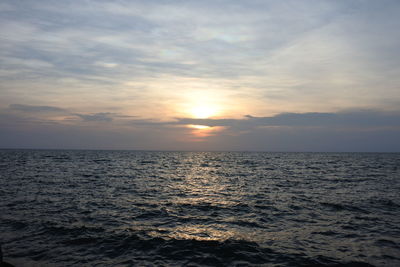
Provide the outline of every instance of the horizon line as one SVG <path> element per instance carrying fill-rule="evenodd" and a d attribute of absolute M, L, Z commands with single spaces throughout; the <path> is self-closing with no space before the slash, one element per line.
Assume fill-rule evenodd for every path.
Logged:
<path fill-rule="evenodd" d="M 254 153 L 372 153 L 383 153 L 381 154 L 389 153 L 393 154 L 400 153 L 400 151 L 306 151 L 308 150 L 300 151 L 294 151 L 284 150 L 280 151 L 256 150 L 180 150 L 158 149 L 111 149 L 104 148 L 106 149 L 94 148 L 8 148 L 0 147 L 0 150 L 39 150 L 62 151 L 116 151 L 139 152 L 201 152 L 205 153 L 207 152 L 224 153 L 231 152 Z"/>

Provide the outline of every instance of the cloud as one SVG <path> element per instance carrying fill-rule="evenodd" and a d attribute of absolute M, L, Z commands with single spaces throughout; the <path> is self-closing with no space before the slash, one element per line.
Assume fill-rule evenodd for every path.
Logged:
<path fill-rule="evenodd" d="M 88 113 L 74 113 L 61 108 L 46 106 L 28 106 L 13 104 L 11 108 L 0 110 L 0 121 L 2 126 L 0 130 L 0 147 L 28 147 L 69 148 L 144 149 L 190 150 L 252 150 L 275 151 L 400 151 L 400 143 L 398 139 L 400 132 L 400 111 L 391 112 L 372 110 L 349 110 L 333 113 L 283 113 L 267 117 L 259 117 L 248 115 L 240 119 L 223 118 L 219 119 L 206 119 L 178 118 L 174 120 L 164 121 L 157 119 L 146 119 L 110 112 Z M 189 125 L 206 125 L 212 128 L 203 130 L 189 127 Z M 54 111 L 59 112 L 64 111 L 62 118 L 49 116 Z"/>
<path fill-rule="evenodd" d="M 263 1 L 195 0 L 113 1 L 26 1 L 23 5 L 11 0 L 3 0 L 0 5 L 0 113 L 3 129 L 5 124 L 12 128 L 15 123 L 29 135 L 29 126 L 58 123 L 52 128 L 37 130 L 47 137 L 46 130 L 53 133 L 73 128 L 78 137 L 82 126 L 98 127 L 90 133 L 94 135 L 108 127 L 125 134 L 127 147 L 142 139 L 143 148 L 153 148 L 156 139 L 160 148 L 230 148 L 256 148 L 275 139 L 276 147 L 307 149 L 294 144 L 298 141 L 315 148 L 307 136 L 314 136 L 321 148 L 329 141 L 325 137 L 330 135 L 333 143 L 340 146 L 339 130 L 353 137 L 353 131 L 363 136 L 369 131 L 382 131 L 376 137 L 370 136 L 366 145 L 383 143 L 382 136 L 398 126 L 398 113 L 372 110 L 397 110 L 400 102 L 399 86 L 400 82 L 400 36 L 398 15 L 400 11 L 398 0 L 376 1 L 325 1 L 313 0 Z M 196 119 L 184 117 L 199 99 L 206 104 L 214 104 L 221 107 L 220 119 Z M 187 124 L 199 124 L 224 128 L 217 134 L 203 139 L 201 144 L 182 143 L 192 134 Z M 54 107 L 53 103 L 59 103 L 68 108 Z M 134 112 L 137 117 L 126 116 Z M 394 139 L 388 138 L 396 148 Z M 253 114 L 241 118 L 241 114 Z M 341 111 L 349 108 L 362 109 Z"/>
<path fill-rule="evenodd" d="M 210 91 L 221 97 L 215 101 L 223 102 L 222 110 L 228 106 L 238 106 L 237 114 L 228 114 L 236 117 L 244 112 L 258 115 L 284 112 L 333 111 L 349 107 L 394 109 L 399 99 L 398 88 L 400 73 L 398 48 L 400 37 L 396 27 L 399 5 L 390 0 L 383 5 L 368 1 L 360 6 L 345 1 L 257 1 L 250 3 L 242 1 L 185 1 L 184 5 L 179 1 L 91 1 L 83 3 L 45 1 L 40 3 L 28 2 L 21 6 L 12 1 L 4 1 L 6 9 L 0 9 L 0 60 L 4 67 L 0 72 L 0 106 L 12 103 L 54 103 L 54 97 L 85 115 L 103 111 L 102 105 L 119 106 L 125 111 L 135 106 L 141 116 L 146 118 L 149 106 L 163 106 L 170 110 L 153 109 L 151 117 L 162 117 L 163 121 L 178 115 L 176 104 L 186 100 L 181 98 L 197 88 L 208 97 Z M 194 81 L 185 83 L 188 78 Z"/>
<path fill-rule="evenodd" d="M 54 106 L 34 105 L 10 104 L 6 109 L 0 110 L 0 119 L 3 123 L 12 124 L 16 122 L 20 123 L 37 124 L 67 124 L 71 125 L 76 124 L 80 121 L 87 122 L 111 122 L 115 118 L 122 120 L 128 120 L 136 117 L 127 115 L 109 112 L 89 113 L 80 113 L 72 112 L 71 110 Z M 80 120 L 76 120 L 77 116 Z"/>
<path fill-rule="evenodd" d="M 117 114 L 114 113 L 104 112 L 103 113 L 87 114 L 79 114 L 75 113 L 74 115 L 78 116 L 79 117 L 85 121 L 90 121 L 105 122 L 109 122 L 113 120 L 113 116 Z"/>
<path fill-rule="evenodd" d="M 54 106 L 34 105 L 14 104 L 10 104 L 7 109 L 0 110 L 0 115 L 4 118 L 14 118 L 16 121 L 22 118 L 26 121 L 31 120 L 37 122 L 41 120 L 44 122 L 49 121 L 53 118 L 58 120 L 59 123 L 63 123 L 64 120 L 69 123 L 78 122 L 72 118 L 76 117 L 80 118 L 83 122 L 110 122 L 116 119 L 124 121 L 125 120 L 130 120 L 136 116 L 122 114 L 111 112 L 85 113 L 77 113 L 72 111 L 72 110 Z"/>
<path fill-rule="evenodd" d="M 36 113 L 40 113 L 59 112 L 64 113 L 68 111 L 62 108 L 51 106 L 40 106 L 30 105 L 14 104 L 10 104 L 9 106 L 9 110 L 26 112 L 29 113 L 31 112 Z"/>
<path fill-rule="evenodd" d="M 361 110 L 357 109 L 327 113 L 318 112 L 298 113 L 280 113 L 274 116 L 260 117 L 247 115 L 240 119 L 226 118 L 175 118 L 174 120 L 146 119 L 134 116 L 111 112 L 85 113 L 79 113 L 73 112 L 64 108 L 51 106 L 14 104 L 10 104 L 8 108 L 0 112 L 4 114 L 13 114 L 13 116 L 18 116 L 22 113 L 25 119 L 27 115 L 35 115 L 36 119 L 42 116 L 46 118 L 50 115 L 76 116 L 85 122 L 118 122 L 120 127 L 122 125 L 136 127 L 167 127 L 183 125 L 203 125 L 211 127 L 223 127 L 233 130 L 249 130 L 259 127 L 328 127 L 335 127 L 351 129 L 354 128 L 400 127 L 400 111 Z"/>
<path fill-rule="evenodd" d="M 386 112 L 370 110 L 357 110 L 355 111 L 346 111 L 334 113 L 320 113 L 316 112 L 308 113 L 283 113 L 268 117 L 256 117 L 249 115 L 246 116 L 242 119 L 206 119 L 178 118 L 176 122 L 171 122 L 171 124 L 190 124 L 212 126 L 227 126 L 236 128 L 247 129 L 262 126 L 280 126 L 303 127 L 400 127 L 400 112 Z"/>

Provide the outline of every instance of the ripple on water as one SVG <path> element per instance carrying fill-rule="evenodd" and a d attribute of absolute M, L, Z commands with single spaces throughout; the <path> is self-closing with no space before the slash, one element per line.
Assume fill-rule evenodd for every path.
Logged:
<path fill-rule="evenodd" d="M 172 266 L 364 266 L 400 266 L 400 226 L 400 172 L 400 154 L 282 153 L 209 152 L 154 152 L 100 151 L 0 150 L 0 178 L 3 185 L 0 189 L 0 238 L 6 260 L 20 265 L 59 266 L 78 265 L 119 266 L 151 265 Z"/>

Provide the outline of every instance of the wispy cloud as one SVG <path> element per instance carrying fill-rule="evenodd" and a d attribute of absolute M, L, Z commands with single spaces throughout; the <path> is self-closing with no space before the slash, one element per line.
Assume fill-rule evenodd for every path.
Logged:
<path fill-rule="evenodd" d="M 184 77 L 193 77 L 203 80 L 210 79 L 221 85 L 225 79 L 231 79 L 235 85 L 228 85 L 222 89 L 234 93 L 238 91 L 249 98 L 261 99 L 269 104 L 265 112 L 282 112 L 291 107 L 293 112 L 302 112 L 326 109 L 330 110 L 355 107 L 395 108 L 387 100 L 399 99 L 396 86 L 399 82 L 399 34 L 397 30 L 397 16 L 400 6 L 397 1 L 385 1 L 385 4 L 369 1 L 358 4 L 350 2 L 315 1 L 277 1 L 250 2 L 238 1 L 186 1 L 184 5 L 179 1 L 148 1 L 144 2 L 118 1 L 113 2 L 91 1 L 83 3 L 46 1 L 38 3 L 30 2 L 20 6 L 11 1 L 4 2 L 0 11 L 1 50 L 0 58 L 7 71 L 1 71 L 3 96 L 0 104 L 4 104 L 12 98 L 11 87 L 26 92 L 29 85 L 35 85 L 35 96 L 43 100 L 50 98 L 48 91 L 60 98 L 66 97 L 76 90 L 86 92 L 85 99 L 96 93 L 99 102 L 110 101 L 108 87 L 113 86 L 115 96 L 122 97 L 126 95 L 124 83 L 136 84 L 129 92 L 130 97 L 138 99 L 137 95 L 146 94 L 147 101 L 154 101 L 154 94 L 166 95 L 168 101 L 175 100 L 160 83 L 167 75 L 172 81 Z M 14 97 L 14 101 L 39 103 L 34 96 Z M 133 89 L 147 83 L 149 89 L 145 92 Z M 75 79 L 73 90 L 69 81 Z M 134 100 L 138 106 L 144 104 L 138 100 Z M 175 88 L 180 91 L 190 90 L 186 88 Z M 356 103 L 349 98 L 360 98 Z"/>
<path fill-rule="evenodd" d="M 62 108 L 51 106 L 38 106 L 30 105 L 14 104 L 10 104 L 9 107 L 10 110 L 26 112 L 35 112 L 33 113 L 40 112 L 46 112 L 44 113 L 53 112 L 60 112 L 65 113 L 66 111 L 67 110 Z"/>
<path fill-rule="evenodd" d="M 113 115 L 115 115 L 114 113 L 110 113 L 106 112 L 106 113 L 86 114 L 73 114 L 79 117 L 85 121 L 112 121 L 113 119 Z"/>

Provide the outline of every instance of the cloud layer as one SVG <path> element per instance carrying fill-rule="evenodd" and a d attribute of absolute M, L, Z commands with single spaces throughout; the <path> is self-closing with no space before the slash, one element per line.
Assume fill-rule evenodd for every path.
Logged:
<path fill-rule="evenodd" d="M 400 145 L 398 138 L 400 131 L 400 112 L 388 112 L 373 110 L 356 110 L 333 113 L 284 113 L 269 117 L 256 117 L 248 115 L 240 119 L 206 119 L 178 118 L 168 121 L 163 121 L 151 119 L 142 119 L 115 113 L 102 113 L 80 114 L 63 108 L 50 106 L 27 106 L 12 104 L 6 109 L 0 110 L 0 122 L 3 126 L 0 130 L 0 147 L 39 148 L 67 148 L 140 149 L 195 150 L 241 150 L 276 151 L 400 151 Z M 203 125 L 211 128 L 193 128 L 192 125 Z"/>
<path fill-rule="evenodd" d="M 295 0 L 283 1 L 233 1 L 229 0 L 113 1 L 17 1 L 5 0 L 0 3 L 0 105 L 1 136 L 0 147 L 54 147 L 64 143 L 66 147 L 87 146 L 91 148 L 183 149 L 330 150 L 369 150 L 378 151 L 398 149 L 399 143 L 393 136 L 398 133 L 398 119 L 400 72 L 400 23 L 398 19 L 400 4 L 398 0 L 366 1 Z M 215 107 L 220 113 L 208 119 L 197 119 L 190 115 L 191 108 L 202 105 Z M 203 125 L 212 127 L 206 135 L 187 125 Z"/>
<path fill-rule="evenodd" d="M 306 1 L 184 1 L 108 1 L 61 2 L 55 1 L 26 2 L 4 1 L 0 9 L 0 59 L 3 67 L 0 71 L 1 85 L 1 105 L 6 106 L 11 102 L 42 105 L 61 104 L 67 100 L 67 105 L 84 108 L 84 103 L 91 102 L 95 106 L 117 106 L 121 104 L 123 109 L 128 110 L 132 101 L 142 114 L 146 109 L 146 103 L 157 105 L 157 101 L 170 102 L 186 101 L 179 96 L 197 88 L 203 92 L 208 88 L 219 91 L 228 102 L 243 106 L 251 113 L 307 112 L 348 108 L 393 108 L 400 103 L 398 88 L 400 74 L 398 49 L 400 42 L 397 16 L 400 11 L 399 1 L 364 1 L 359 3 L 344 1 Z M 191 77 L 192 83 L 178 82 Z M 235 116 L 241 114 L 230 110 Z"/>

